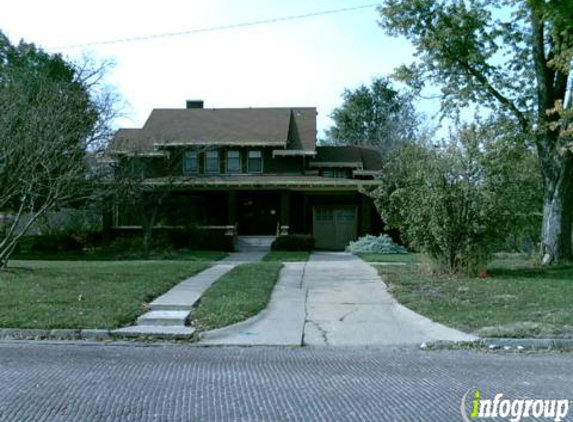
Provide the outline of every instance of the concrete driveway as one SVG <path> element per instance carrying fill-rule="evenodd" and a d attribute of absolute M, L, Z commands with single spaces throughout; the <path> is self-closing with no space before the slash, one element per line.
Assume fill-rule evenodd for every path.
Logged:
<path fill-rule="evenodd" d="M 416 345 L 426 341 L 443 340 L 463 341 L 476 339 L 475 337 L 436 323 L 402 306 L 390 295 L 375 269 L 353 255 L 333 252 L 312 253 L 308 263 L 286 263 L 267 309 L 250 320 L 225 328 L 204 333 L 200 344 L 235 345 L 320 345 L 353 346 L 396 345 Z"/>

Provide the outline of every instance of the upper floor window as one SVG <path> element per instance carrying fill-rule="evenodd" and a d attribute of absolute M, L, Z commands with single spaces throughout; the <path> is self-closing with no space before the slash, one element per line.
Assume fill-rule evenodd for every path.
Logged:
<path fill-rule="evenodd" d="M 240 151 L 232 150 L 228 151 L 227 150 L 227 154 L 226 167 L 227 173 L 241 173 L 241 162 Z"/>
<path fill-rule="evenodd" d="M 185 151 L 184 155 L 183 166 L 184 173 L 188 174 L 191 173 L 197 173 L 198 169 L 197 156 L 197 152 L 195 151 Z"/>
<path fill-rule="evenodd" d="M 209 151 L 206 151 L 205 156 L 205 172 L 208 173 L 219 173 L 220 171 L 219 156 L 219 151 L 217 150 L 213 150 Z"/>
<path fill-rule="evenodd" d="M 129 158 L 129 175 L 133 177 L 140 178 L 144 178 L 146 177 L 145 166 L 142 160 L 143 159 L 139 157 Z"/>
<path fill-rule="evenodd" d="M 260 151 L 249 151 L 248 154 L 248 172 L 253 173 L 261 173 L 263 168 L 262 157 L 262 152 Z"/>
<path fill-rule="evenodd" d="M 347 170 L 341 169 L 326 169 L 322 171 L 322 175 L 323 177 L 334 178 L 349 178 L 349 174 Z"/>

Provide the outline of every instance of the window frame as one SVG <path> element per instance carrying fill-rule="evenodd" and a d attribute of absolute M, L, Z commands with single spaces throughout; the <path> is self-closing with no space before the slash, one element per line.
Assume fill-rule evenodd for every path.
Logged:
<path fill-rule="evenodd" d="M 197 174 L 199 171 L 199 155 L 197 151 L 195 150 L 186 150 L 185 152 L 184 150 L 183 161 L 183 173 L 186 174 Z M 194 170 L 190 170 L 187 165 L 188 161 L 188 154 L 192 154 L 190 153 L 194 154 L 195 158 L 194 160 L 195 166 L 194 164 L 195 168 Z"/>
<path fill-rule="evenodd" d="M 207 174 L 220 174 L 221 171 L 220 158 L 219 150 L 206 150 L 204 156 L 204 173 Z M 214 154 L 216 155 L 216 159 L 217 165 L 215 170 L 210 170 L 208 164 L 210 159 L 213 159 L 213 157 L 209 157 L 210 154 Z"/>
<path fill-rule="evenodd" d="M 242 173 L 242 162 L 241 151 L 239 150 L 227 150 L 226 153 L 226 160 L 225 167 L 226 173 L 233 174 L 238 174 Z M 237 155 L 236 157 L 232 157 L 234 161 L 234 159 L 238 159 L 238 166 L 237 170 L 233 170 L 229 169 L 230 153 L 236 153 Z"/>
<path fill-rule="evenodd" d="M 259 174 L 263 173 L 263 152 L 260 150 L 251 150 L 247 152 L 247 171 L 248 173 Z M 252 158 L 256 159 L 257 158 L 260 160 L 260 169 L 256 170 L 252 170 L 251 167 L 251 160 Z M 250 156 L 254 153 L 258 153 L 259 157 L 252 157 Z"/>

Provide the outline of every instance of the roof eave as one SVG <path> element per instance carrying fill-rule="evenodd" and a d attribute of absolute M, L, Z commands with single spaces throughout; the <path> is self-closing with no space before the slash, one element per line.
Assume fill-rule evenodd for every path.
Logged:
<path fill-rule="evenodd" d="M 286 146 L 286 141 L 246 141 L 242 142 L 220 141 L 185 141 L 183 142 L 175 142 L 155 143 L 153 144 L 154 148 L 159 149 L 174 147 L 204 146 L 231 146 L 236 147 L 267 146 L 282 147 Z"/>
<path fill-rule="evenodd" d="M 273 150 L 273 158 L 277 156 L 311 156 L 313 157 L 317 155 L 316 151 L 312 150 L 291 150 L 286 149 L 282 150 Z"/>

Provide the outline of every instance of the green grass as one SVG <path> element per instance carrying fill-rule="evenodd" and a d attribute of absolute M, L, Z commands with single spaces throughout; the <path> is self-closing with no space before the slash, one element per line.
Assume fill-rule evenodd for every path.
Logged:
<path fill-rule="evenodd" d="M 201 330 L 207 330 L 227 326 L 244 320 L 257 314 L 266 307 L 278 278 L 282 264 L 275 262 L 263 262 L 239 265 L 216 281 L 203 295 L 197 307 L 192 314 L 192 324 Z"/>
<path fill-rule="evenodd" d="M 311 253 L 304 251 L 272 251 L 263 256 L 263 261 L 268 262 L 278 262 L 301 261 L 307 261 Z"/>
<path fill-rule="evenodd" d="M 0 327 L 49 329 L 64 328 L 113 328 L 132 323 L 145 309 L 145 304 L 165 292 L 180 281 L 205 269 L 211 265 L 206 261 L 197 262 L 179 261 L 89 261 L 10 261 L 10 268 L 0 271 Z"/>
<path fill-rule="evenodd" d="M 363 260 L 367 262 L 401 262 L 417 262 L 420 258 L 420 254 L 384 254 L 362 253 L 356 254 Z"/>
<path fill-rule="evenodd" d="M 121 251 L 121 252 L 102 249 L 98 249 L 93 251 L 79 252 L 29 253 L 24 253 L 14 254 L 12 259 L 19 260 L 54 261 L 118 261 L 151 260 L 173 260 L 196 261 L 218 261 L 228 256 L 228 253 L 216 251 L 176 251 L 160 253 L 158 252 L 152 252 L 147 255 L 140 251 L 128 252 L 130 251 Z"/>
<path fill-rule="evenodd" d="M 571 312 L 571 297 L 573 297 L 573 266 L 541 268 L 519 259 L 513 258 L 508 262 L 506 257 L 493 262 L 489 269 L 489 278 L 450 277 L 433 275 L 414 265 L 398 266 L 377 266 L 378 270 L 390 287 L 390 291 L 398 301 L 415 311 L 434 320 L 467 332 L 473 332 L 481 336 L 502 337 L 573 337 L 573 312 Z"/>

